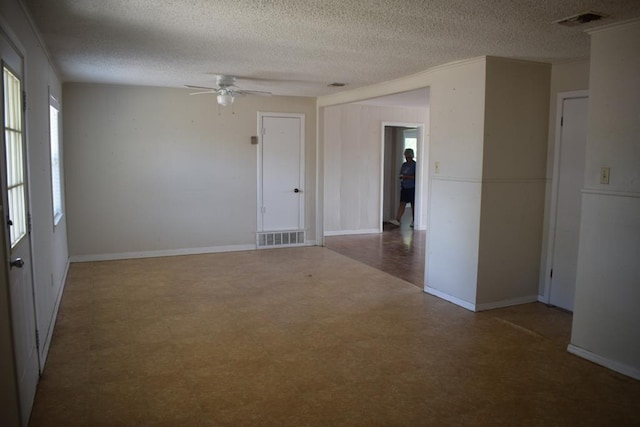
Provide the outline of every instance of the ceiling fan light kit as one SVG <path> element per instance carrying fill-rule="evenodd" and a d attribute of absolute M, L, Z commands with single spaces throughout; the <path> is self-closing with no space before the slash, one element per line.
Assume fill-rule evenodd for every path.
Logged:
<path fill-rule="evenodd" d="M 217 95 L 217 103 L 222 106 L 228 106 L 234 103 L 234 98 L 231 94 L 227 93 L 222 93 Z"/>

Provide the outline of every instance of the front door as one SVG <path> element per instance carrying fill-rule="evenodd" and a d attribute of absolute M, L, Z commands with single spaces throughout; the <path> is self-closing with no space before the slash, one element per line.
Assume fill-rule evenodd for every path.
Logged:
<path fill-rule="evenodd" d="M 304 115 L 299 115 L 261 113 L 259 120 L 260 124 L 261 140 L 259 151 L 260 173 L 259 177 L 258 232 L 304 230 L 304 148 L 303 144 L 304 126 Z"/>
<path fill-rule="evenodd" d="M 574 303 L 581 207 L 581 191 L 584 183 L 588 98 L 584 97 L 568 98 L 563 101 L 562 124 L 561 130 L 555 229 L 553 248 L 552 275 L 550 281 L 550 292 L 549 303 L 556 306 L 572 311 Z"/>
<path fill-rule="evenodd" d="M 26 154 L 23 109 L 23 88 L 22 84 L 23 68 L 23 59 L 3 33 L 1 39 L 2 71 L 2 86 L 3 154 L 1 162 L 2 202 L 2 219 L 6 227 L 6 247 L 8 255 L 9 275 L 8 279 L 15 358 L 22 420 L 27 425 L 39 377 L 39 367 L 32 276 L 26 162 Z"/>

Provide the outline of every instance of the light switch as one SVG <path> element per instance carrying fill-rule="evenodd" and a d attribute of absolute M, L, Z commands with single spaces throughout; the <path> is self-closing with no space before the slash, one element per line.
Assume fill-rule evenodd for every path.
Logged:
<path fill-rule="evenodd" d="M 600 182 L 602 184 L 609 184 L 610 174 L 610 168 L 608 167 L 601 167 Z"/>

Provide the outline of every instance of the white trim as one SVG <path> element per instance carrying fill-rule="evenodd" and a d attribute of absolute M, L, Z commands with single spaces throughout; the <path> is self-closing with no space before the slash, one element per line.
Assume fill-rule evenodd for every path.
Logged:
<path fill-rule="evenodd" d="M 631 19 L 622 21 L 609 24 L 602 25 L 597 27 L 585 30 L 585 33 L 592 35 L 598 33 L 607 31 L 633 25 L 640 22 L 640 18 L 633 18 Z"/>
<path fill-rule="evenodd" d="M 433 175 L 432 178 L 435 181 L 469 182 L 473 183 L 486 184 L 545 184 L 550 180 L 546 178 L 520 178 L 514 179 L 506 178 L 486 179 L 470 178 L 451 176 Z"/>
<path fill-rule="evenodd" d="M 416 128 L 418 133 L 417 144 L 417 156 L 415 160 L 417 165 L 416 170 L 416 187 L 420 190 L 415 194 L 414 220 L 416 229 L 426 229 L 426 224 L 422 224 L 421 218 L 421 214 L 423 207 L 423 191 L 428 188 L 423 178 L 426 174 L 422 173 L 425 169 L 424 163 L 427 158 L 424 153 L 424 133 L 425 123 L 419 123 L 391 122 L 382 121 L 381 126 L 380 164 L 379 166 L 380 178 L 379 187 L 380 191 L 379 196 L 379 232 L 383 233 L 384 211 L 384 171 L 385 159 L 384 155 L 385 151 L 385 127 L 395 127 Z"/>
<path fill-rule="evenodd" d="M 71 256 L 70 262 L 74 263 L 79 262 L 85 262 L 130 259 L 145 258 L 203 254 L 224 252 L 247 251 L 256 250 L 256 244 L 244 244 L 242 245 L 236 245 L 196 248 L 167 250 L 117 253 L 88 255 L 81 255 Z"/>
<path fill-rule="evenodd" d="M 363 229 L 359 230 L 344 230 L 330 231 L 326 231 L 324 234 L 325 237 L 333 236 L 352 235 L 375 234 L 381 234 L 382 232 L 378 229 Z"/>
<path fill-rule="evenodd" d="M 324 140 L 324 109 L 318 107 L 316 101 L 315 157 L 315 231 L 316 243 L 321 246 L 324 246 Z"/>
<path fill-rule="evenodd" d="M 483 179 L 481 182 L 484 184 L 546 184 L 549 180 L 546 178 L 524 178 L 522 179 Z"/>
<path fill-rule="evenodd" d="M 569 343 L 567 350 L 568 352 L 582 358 L 622 374 L 640 381 L 640 369 L 599 355 Z"/>
<path fill-rule="evenodd" d="M 444 181 L 465 182 L 481 184 L 483 182 L 482 179 L 474 178 L 459 177 L 451 176 L 445 176 L 432 174 L 430 178 L 431 178 L 432 181 Z"/>
<path fill-rule="evenodd" d="M 539 295 L 539 301 L 549 304 L 550 300 L 551 279 L 550 275 L 553 264 L 553 260 L 556 228 L 557 204 L 560 167 L 560 156 L 562 129 L 561 121 L 562 123 L 564 101 L 568 99 L 589 98 L 589 90 L 580 90 L 578 91 L 559 92 L 557 95 L 556 106 L 556 112 L 553 163 L 553 168 L 551 186 L 551 193 L 549 215 L 549 222 L 547 238 L 547 247 L 544 261 L 544 289 L 542 295 Z"/>
<path fill-rule="evenodd" d="M 476 305 L 463 300 L 445 293 L 438 290 L 425 285 L 424 292 L 432 295 L 452 303 L 473 312 L 476 312 Z"/>
<path fill-rule="evenodd" d="M 512 299 L 480 304 L 476 304 L 476 311 L 483 311 L 495 309 L 500 308 L 513 306 L 535 302 L 537 302 L 539 296 L 537 295 L 533 295 L 522 297 Z"/>
<path fill-rule="evenodd" d="M 620 197 L 636 198 L 640 198 L 640 192 L 619 191 L 615 191 L 596 188 L 582 188 L 582 194 L 595 195 L 605 196 Z"/>

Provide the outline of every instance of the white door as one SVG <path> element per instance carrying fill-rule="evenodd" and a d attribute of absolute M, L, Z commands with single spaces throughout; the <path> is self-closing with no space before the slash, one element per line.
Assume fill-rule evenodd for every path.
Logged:
<path fill-rule="evenodd" d="M 581 192 L 584 182 L 588 100 L 587 96 L 577 98 L 568 98 L 563 101 L 563 109 L 559 156 L 555 229 L 549 302 L 553 305 L 572 311 L 574 302 L 581 207 Z"/>
<path fill-rule="evenodd" d="M 260 172 L 259 176 L 258 231 L 304 230 L 304 151 L 303 147 L 304 121 L 304 115 L 285 115 L 261 113 L 259 118 L 261 137 L 259 153 Z"/>
<path fill-rule="evenodd" d="M 23 109 L 23 90 L 22 86 L 23 64 L 22 58 L 3 34 L 1 40 L 2 70 L 3 77 L 2 82 L 3 154 L 1 162 L 2 168 L 2 218 L 5 224 L 7 240 L 5 244 L 9 258 L 9 275 L 8 279 L 15 358 L 22 420 L 27 425 L 39 377 L 39 368 L 32 277 L 26 162 L 26 154 Z"/>

